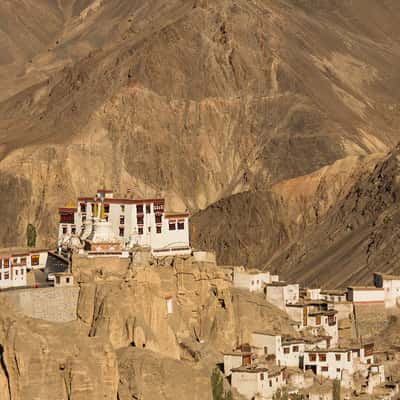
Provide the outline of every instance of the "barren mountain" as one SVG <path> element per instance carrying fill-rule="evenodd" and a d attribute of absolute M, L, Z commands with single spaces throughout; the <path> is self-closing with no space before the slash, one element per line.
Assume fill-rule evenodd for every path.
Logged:
<path fill-rule="evenodd" d="M 11 245 L 24 243 L 27 223 L 33 223 L 39 232 L 39 244 L 55 243 L 57 208 L 80 194 L 90 195 L 100 186 L 107 186 L 123 194 L 131 187 L 137 196 L 164 195 L 171 208 L 188 209 L 193 213 L 211 206 L 194 218 L 194 242 L 217 248 L 219 259 L 250 264 L 268 264 L 280 247 L 305 238 L 305 227 L 311 228 L 322 217 L 313 215 L 315 207 L 323 214 L 372 165 L 377 153 L 386 152 L 399 141 L 400 95 L 397 89 L 400 79 L 400 6 L 396 0 L 322 0 L 192 0 L 136 0 L 56 1 L 7 0 L 0 5 L 0 182 L 1 245 Z M 310 179 L 317 183 L 326 166 L 331 173 L 329 184 L 307 194 L 304 204 L 296 200 L 297 187 Z M 295 210 L 301 205 L 305 220 L 299 223 Z M 202 232 L 211 232 L 208 238 L 201 237 Z"/>

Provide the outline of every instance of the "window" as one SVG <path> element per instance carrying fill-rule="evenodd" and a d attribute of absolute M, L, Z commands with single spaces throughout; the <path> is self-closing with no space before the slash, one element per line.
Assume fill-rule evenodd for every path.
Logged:
<path fill-rule="evenodd" d="M 124 236 L 124 229 L 125 228 L 121 227 L 119 229 L 119 236 L 122 237 Z"/>
<path fill-rule="evenodd" d="M 154 206 L 153 206 L 155 213 L 156 211 L 160 212 L 163 212 L 163 208 L 164 208 L 162 203 L 154 203 Z"/>
<path fill-rule="evenodd" d="M 155 222 L 157 223 L 161 223 L 162 221 L 162 215 L 155 215 Z"/>
<path fill-rule="evenodd" d="M 278 382 L 278 376 L 276 379 L 276 382 Z"/>
<path fill-rule="evenodd" d="M 321 318 L 322 317 L 318 316 L 316 318 L 316 325 L 320 325 L 321 323 Z"/>
<path fill-rule="evenodd" d="M 312 361 L 316 361 L 316 354 L 311 353 L 310 355 L 309 353 L 309 360 Z"/>
<path fill-rule="evenodd" d="M 63 223 L 74 223 L 74 214 L 73 212 L 71 213 L 64 213 L 60 214 L 60 222 Z"/>
<path fill-rule="evenodd" d="M 337 367 L 336 372 L 340 373 L 341 371 L 339 367 L 338 369 Z"/>
<path fill-rule="evenodd" d="M 269 386 L 272 387 L 272 380 L 269 380 Z"/>
<path fill-rule="evenodd" d="M 124 213 L 125 211 L 125 205 L 120 205 L 120 209 L 121 213 Z"/>
<path fill-rule="evenodd" d="M 0 271 L 0 280 L 2 280 L 2 273 Z"/>
<path fill-rule="evenodd" d="M 319 353 L 318 356 L 319 361 L 326 361 L 326 354 L 324 353 Z"/>
<path fill-rule="evenodd" d="M 336 361 L 341 361 L 341 354 L 335 354 L 335 357 Z"/>
<path fill-rule="evenodd" d="M 15 275 L 17 276 L 19 271 L 17 268 L 15 271 Z"/>
<path fill-rule="evenodd" d="M 24 273 L 24 269 L 21 269 L 21 274 L 23 277 Z"/>
<path fill-rule="evenodd" d="M 80 205 L 81 213 L 85 213 L 86 211 L 86 205 L 85 203 L 81 203 Z"/>
<path fill-rule="evenodd" d="M 289 354 L 290 352 L 290 347 L 284 347 L 284 354 Z"/>
<path fill-rule="evenodd" d="M 143 225 L 144 223 L 144 218 L 142 214 L 141 216 L 137 216 L 137 224 L 139 225 Z"/>
<path fill-rule="evenodd" d="M 110 209 L 110 204 L 104 204 L 104 211 L 105 213 L 109 213 Z"/>
<path fill-rule="evenodd" d="M 64 235 L 67 234 L 67 227 L 65 226 L 62 227 L 62 232 Z"/>
<path fill-rule="evenodd" d="M 264 354 L 268 354 L 268 347 L 266 346 L 264 346 Z"/>
<path fill-rule="evenodd" d="M 179 231 L 180 230 L 184 230 L 185 228 L 184 221 L 178 221 L 177 226 Z"/>
<path fill-rule="evenodd" d="M 149 225 L 148 230 L 149 234 L 151 231 L 151 227 Z"/>
<path fill-rule="evenodd" d="M 86 215 L 82 215 L 82 222 L 85 222 L 86 220 Z"/>
<path fill-rule="evenodd" d="M 176 230 L 176 226 L 175 222 L 169 222 L 169 230 Z"/>
<path fill-rule="evenodd" d="M 125 218 L 122 214 L 120 217 L 120 225 L 124 225 L 125 223 Z"/>
<path fill-rule="evenodd" d="M 349 353 L 351 352 L 347 353 L 347 361 L 350 362 L 351 360 L 351 353 Z"/>
<path fill-rule="evenodd" d="M 22 257 L 20 263 L 23 267 L 24 266 L 26 265 L 26 257 Z"/>
<path fill-rule="evenodd" d="M 70 282 L 70 278 L 68 277 L 66 277 L 66 283 L 69 284 Z"/>
<path fill-rule="evenodd" d="M 4 272 L 4 279 L 8 280 L 9 278 L 9 272 L 7 271 L 8 272 Z"/>
<path fill-rule="evenodd" d="M 56 284 L 60 284 L 60 277 L 58 276 L 56 276 Z"/>
<path fill-rule="evenodd" d="M 150 204 L 146 204 L 146 212 L 148 215 L 151 211 L 151 207 Z"/>
<path fill-rule="evenodd" d="M 328 372 L 328 367 L 326 366 L 322 366 L 321 369 L 322 372 Z"/>
<path fill-rule="evenodd" d="M 160 234 L 161 232 L 162 234 L 162 230 L 161 226 L 156 226 L 156 233 Z"/>
<path fill-rule="evenodd" d="M 4 263 L 3 266 L 4 264 L 4 268 L 8 268 L 9 266 L 9 259 L 7 258 L 5 260 L 4 258 Z"/>
<path fill-rule="evenodd" d="M 143 235 L 143 227 L 139 227 L 138 229 L 138 233 L 139 235 Z"/>
<path fill-rule="evenodd" d="M 32 266 L 36 266 L 39 265 L 39 255 L 32 255 L 31 258 L 31 264 Z"/>
<path fill-rule="evenodd" d="M 142 214 L 143 212 L 143 206 L 142 204 L 138 204 L 137 206 L 136 204 L 136 210 L 137 214 Z"/>
<path fill-rule="evenodd" d="M 76 227 L 72 227 L 71 229 L 71 233 L 74 234 L 76 233 Z"/>
<path fill-rule="evenodd" d="M 299 346 L 293 346 L 293 352 L 299 352 Z"/>
<path fill-rule="evenodd" d="M 260 373 L 260 380 L 264 380 L 264 373 Z"/>
<path fill-rule="evenodd" d="M 18 258 L 13 258 L 12 263 L 14 265 L 18 264 Z"/>

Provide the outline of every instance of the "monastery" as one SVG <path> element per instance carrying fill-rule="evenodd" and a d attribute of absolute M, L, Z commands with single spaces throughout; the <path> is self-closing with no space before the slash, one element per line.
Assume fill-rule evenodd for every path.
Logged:
<path fill-rule="evenodd" d="M 58 241 L 59 251 L 66 253 L 73 251 L 86 254 L 90 256 L 113 255 L 126 257 L 129 251 L 137 247 L 148 248 L 154 256 L 177 255 L 191 254 L 191 249 L 189 241 L 189 216 L 188 212 L 174 213 L 165 211 L 165 200 L 161 198 L 149 199 L 141 199 L 115 198 L 111 190 L 99 189 L 94 197 L 79 197 L 76 204 L 59 209 L 60 219 Z"/>

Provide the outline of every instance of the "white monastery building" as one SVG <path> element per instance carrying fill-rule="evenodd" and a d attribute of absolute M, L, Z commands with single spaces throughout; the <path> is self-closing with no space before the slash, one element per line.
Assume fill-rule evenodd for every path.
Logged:
<path fill-rule="evenodd" d="M 289 284 L 282 281 L 272 282 L 266 285 L 265 292 L 267 301 L 281 309 L 281 310 L 286 311 L 286 306 L 289 304 L 294 304 L 299 302 L 299 284 Z"/>
<path fill-rule="evenodd" d="M 122 250 L 130 249 L 138 246 L 151 249 L 153 255 L 182 254 L 191 254 L 189 239 L 189 216 L 188 212 L 174 213 L 165 211 L 165 200 L 161 198 L 141 199 L 115 198 L 111 190 L 99 189 L 94 197 L 79 197 L 76 204 L 59 209 L 60 218 L 58 243 L 60 248 L 79 248 L 93 254 L 109 253 L 120 254 Z"/>

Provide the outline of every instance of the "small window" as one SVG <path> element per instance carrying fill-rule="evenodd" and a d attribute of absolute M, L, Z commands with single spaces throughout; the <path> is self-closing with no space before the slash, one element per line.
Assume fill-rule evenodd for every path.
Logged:
<path fill-rule="evenodd" d="M 31 258 L 31 264 L 32 266 L 36 266 L 39 265 L 39 255 L 32 255 Z"/>
<path fill-rule="evenodd" d="M 185 228 L 185 226 L 184 221 L 178 221 L 177 226 L 178 230 L 184 230 Z"/>
<path fill-rule="evenodd" d="M 149 234 L 151 231 L 151 227 L 149 225 L 148 230 Z"/>
<path fill-rule="evenodd" d="M 162 215 L 155 215 L 155 222 L 157 223 L 161 223 L 162 221 Z"/>
<path fill-rule="evenodd" d="M 150 204 L 146 204 L 146 212 L 148 215 L 151 211 L 151 207 Z"/>
<path fill-rule="evenodd" d="M 324 353 L 319 353 L 318 355 L 319 361 L 326 361 L 326 354 Z"/>
<path fill-rule="evenodd" d="M 328 372 L 328 367 L 326 366 L 322 366 L 321 369 L 322 372 Z"/>
<path fill-rule="evenodd" d="M 24 273 L 24 269 L 21 269 L 21 274 L 23 277 Z"/>
<path fill-rule="evenodd" d="M 120 225 L 124 225 L 125 223 L 125 216 L 121 215 L 120 218 Z"/>
<path fill-rule="evenodd" d="M 321 318 L 322 317 L 318 316 L 316 318 L 316 325 L 320 325 L 321 323 Z"/>
<path fill-rule="evenodd" d="M 138 204 L 137 206 L 136 204 L 136 210 L 137 214 L 142 214 L 143 212 L 143 206 L 142 204 Z"/>
<path fill-rule="evenodd" d="M 26 264 L 26 257 L 22 257 L 20 262 L 22 266 L 25 266 Z"/>
<path fill-rule="evenodd" d="M 66 283 L 69 284 L 70 282 L 70 278 L 68 277 L 66 277 Z"/>
<path fill-rule="evenodd" d="M 161 232 L 162 234 L 162 230 L 161 226 L 156 226 L 156 233 L 160 234 Z"/>
<path fill-rule="evenodd" d="M 82 215 L 82 222 L 85 222 L 86 220 L 86 215 Z"/>
<path fill-rule="evenodd" d="M 124 213 L 125 211 L 125 205 L 120 205 L 120 209 L 121 213 Z"/>
<path fill-rule="evenodd" d="M 340 361 L 341 359 L 341 354 L 335 354 L 335 357 L 336 361 Z"/>
<path fill-rule="evenodd" d="M 311 353 L 310 355 L 309 353 L 309 360 L 312 361 L 316 361 L 316 354 Z"/>
<path fill-rule="evenodd" d="M 76 227 L 72 227 L 71 229 L 71 233 L 74 234 L 76 233 Z"/>
<path fill-rule="evenodd" d="M 169 225 L 169 230 L 176 230 L 176 224 L 173 222 L 174 223 L 170 222 Z"/>
<path fill-rule="evenodd" d="M 18 275 L 19 270 L 17 268 L 15 271 L 15 275 Z"/>
<path fill-rule="evenodd" d="M 260 380 L 264 380 L 264 373 L 260 373 Z"/>
<path fill-rule="evenodd" d="M 347 353 L 347 361 L 350 362 L 351 360 L 351 353 L 349 353 L 351 352 Z"/>
<path fill-rule="evenodd" d="M 299 346 L 293 346 L 293 352 L 299 352 Z"/>
<path fill-rule="evenodd" d="M 137 216 L 137 224 L 139 225 L 143 225 L 144 223 L 144 217 L 142 214 L 141 216 Z"/>
<path fill-rule="evenodd" d="M 290 352 L 290 347 L 284 347 L 284 354 L 289 354 Z"/>
<path fill-rule="evenodd" d="M 336 372 L 340 373 L 341 371 L 339 367 L 338 369 L 337 367 Z"/>
<path fill-rule="evenodd" d="M 56 284 L 60 284 L 60 277 L 58 276 L 56 276 Z"/>
<path fill-rule="evenodd" d="M 272 387 L 272 380 L 269 380 L 269 386 Z"/>
<path fill-rule="evenodd" d="M 85 213 L 86 211 L 86 205 L 85 203 L 81 203 L 80 205 L 81 213 Z"/>
<path fill-rule="evenodd" d="M 109 213 L 110 209 L 110 204 L 104 204 L 104 211 L 105 213 Z"/>
<path fill-rule="evenodd" d="M 62 228 L 62 232 L 64 235 L 67 234 L 67 227 L 63 226 Z"/>
<path fill-rule="evenodd" d="M 268 347 L 266 346 L 264 346 L 264 354 L 268 354 Z"/>
<path fill-rule="evenodd" d="M 138 233 L 139 235 L 143 235 L 143 227 L 139 227 L 138 229 Z"/>
<path fill-rule="evenodd" d="M 7 258 L 5 259 L 4 260 L 4 268 L 8 268 L 9 266 L 9 259 Z"/>
<path fill-rule="evenodd" d="M 9 279 L 9 272 L 7 271 L 8 272 L 4 272 L 4 279 L 7 280 Z"/>
<path fill-rule="evenodd" d="M 124 236 L 124 229 L 125 228 L 121 227 L 119 229 L 119 236 L 122 237 Z"/>

